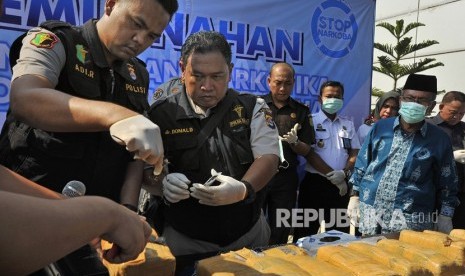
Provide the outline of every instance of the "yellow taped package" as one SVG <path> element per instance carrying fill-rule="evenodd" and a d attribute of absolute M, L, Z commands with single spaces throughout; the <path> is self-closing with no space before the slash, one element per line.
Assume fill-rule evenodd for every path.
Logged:
<path fill-rule="evenodd" d="M 351 274 L 352 275 L 365 275 L 369 276 L 382 275 L 401 275 L 395 272 L 391 269 L 381 264 L 376 262 L 365 256 L 347 247 L 339 245 L 335 245 L 333 246 L 324 246 L 319 248 L 316 255 L 318 260 L 327 261 L 327 262 L 340 268 L 346 272 L 345 275 Z"/>
<path fill-rule="evenodd" d="M 463 268 L 450 259 L 436 251 L 436 250 L 424 248 L 417 246 L 404 242 L 397 240 L 388 239 L 385 239 L 378 241 L 377 246 L 389 252 L 399 254 L 407 259 L 420 265 L 424 267 L 430 271 L 434 275 L 457 275 L 462 274 Z"/>
<path fill-rule="evenodd" d="M 241 275 L 242 276 L 269 275 L 305 275 L 338 276 L 343 275 L 344 272 L 329 264 L 323 262 L 319 262 L 307 255 L 305 251 L 293 245 L 287 245 L 266 250 L 258 253 L 252 250 L 246 248 L 199 261 L 197 268 L 197 275 L 202 276 L 210 275 L 219 276 Z"/>
<path fill-rule="evenodd" d="M 294 264 L 277 257 L 267 257 L 262 253 L 257 253 L 252 250 L 243 247 L 243 249 L 226 253 L 221 255 L 198 261 L 196 271 L 198 276 L 203 276 L 212 275 L 216 276 L 237 275 L 249 276 L 262 275 L 266 273 L 280 274 L 289 273 L 296 276 L 301 275 L 303 276 L 308 274 L 298 266 Z"/>
<path fill-rule="evenodd" d="M 353 250 L 369 258 L 374 261 L 386 266 L 396 272 L 402 275 L 414 276 L 425 275 L 430 275 L 431 273 L 420 265 L 408 260 L 402 256 L 398 253 L 394 253 L 388 252 L 374 245 L 363 242 L 352 242 L 347 245 L 348 248 Z"/>
<path fill-rule="evenodd" d="M 300 268 L 309 273 L 309 275 L 330 276 L 336 276 L 342 275 L 344 271 L 324 261 L 319 261 L 314 258 L 309 256 L 303 248 L 298 247 L 294 245 L 285 245 L 272 248 L 264 251 L 263 253 L 267 256 L 282 258 L 299 266 Z"/>
<path fill-rule="evenodd" d="M 313 257 L 306 255 L 308 256 L 296 256 L 292 258 L 292 263 L 296 264 L 301 268 L 309 274 L 306 275 L 325 276 L 337 276 L 346 275 L 345 271 L 325 261 L 318 260 Z"/>
<path fill-rule="evenodd" d="M 424 248 L 432 249 L 438 251 L 439 253 L 452 260 L 459 266 L 465 267 L 465 241 L 463 241 L 451 238 L 449 235 L 442 233 L 430 231 L 420 232 L 409 230 L 403 230 L 400 234 L 399 240 L 410 244 Z"/>
<path fill-rule="evenodd" d="M 457 239 L 461 240 L 465 240 L 465 229 L 454 229 L 450 232 L 450 236 Z"/>
<path fill-rule="evenodd" d="M 174 275 L 176 265 L 175 258 L 172 254 L 169 248 L 165 245 L 160 244 L 156 242 L 158 236 L 154 229 L 145 248 L 135 260 L 119 264 L 113 264 L 104 260 L 103 263 L 108 270 L 110 276 L 133 276 L 148 275 L 165 276 Z M 112 244 L 102 240 L 102 249 L 107 249 L 111 248 Z"/>

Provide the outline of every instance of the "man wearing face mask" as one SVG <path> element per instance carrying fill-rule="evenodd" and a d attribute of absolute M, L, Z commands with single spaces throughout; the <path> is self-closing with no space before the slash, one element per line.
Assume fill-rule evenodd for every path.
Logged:
<path fill-rule="evenodd" d="M 425 115 L 434 108 L 437 89 L 437 81 L 435 76 L 411 74 L 408 78 L 402 92 L 400 103 L 399 117 L 388 118 L 377 122 L 373 127 L 359 153 L 350 183 L 354 186 L 348 207 L 348 213 L 353 221 L 360 220 L 359 230 L 363 235 L 381 234 L 400 231 L 404 229 L 420 230 L 434 229 L 448 234 L 452 228 L 452 218 L 455 208 L 458 204 L 457 196 L 457 177 L 451 142 L 447 134 L 436 126 L 425 121 Z"/>
<path fill-rule="evenodd" d="M 316 156 L 322 159 L 318 162 L 313 162 L 311 157 L 307 157 L 306 174 L 299 188 L 298 205 L 299 209 L 311 210 L 318 213 L 318 219 L 310 222 L 302 227 L 294 227 L 294 241 L 302 237 L 317 233 L 321 220 L 325 220 L 327 230 L 334 229 L 347 232 L 349 228 L 337 223 L 345 220 L 339 216 L 344 213 L 349 199 L 348 194 L 347 177 L 351 174 L 360 145 L 353 122 L 349 119 L 338 115 L 338 111 L 343 107 L 344 86 L 338 81 L 327 81 L 321 85 L 319 100 L 321 107 L 318 113 L 312 115 L 315 138 L 315 143 L 312 147 Z"/>

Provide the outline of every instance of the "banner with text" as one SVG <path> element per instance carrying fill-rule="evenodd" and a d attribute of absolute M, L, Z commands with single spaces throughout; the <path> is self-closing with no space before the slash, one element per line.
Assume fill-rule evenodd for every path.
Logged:
<path fill-rule="evenodd" d="M 237 0 L 233 2 L 221 0 L 216 1 L 204 0 L 179 0 L 180 9 L 173 17 L 163 36 L 139 57 L 146 62 L 150 77 L 150 101 L 157 86 L 174 76 L 180 76 L 178 64 L 182 43 L 190 34 L 203 30 L 214 30 L 223 33 L 232 46 L 234 67 L 230 86 L 239 91 L 263 95 L 269 92 L 266 79 L 272 63 L 283 61 L 293 65 L 296 72 L 295 85 L 292 96 L 310 107 L 311 111 L 315 112 L 319 109 L 318 98 L 320 84 L 327 80 L 341 81 L 345 85 L 344 104 L 341 114 L 352 117 L 357 127 L 369 113 L 370 105 L 375 9 L 375 0 L 311 0 L 284 1 L 280 0 Z M 91 18 L 98 18 L 103 12 L 104 1 L 92 0 L 4 0 L 3 13 L 0 19 L 0 27 L 2 35 L 0 39 L 0 126 L 3 124 L 9 104 L 9 89 L 11 74 L 8 57 L 9 49 L 14 39 L 27 30 L 38 25 L 45 20 L 51 19 L 67 21 L 75 25 L 81 25 Z"/>

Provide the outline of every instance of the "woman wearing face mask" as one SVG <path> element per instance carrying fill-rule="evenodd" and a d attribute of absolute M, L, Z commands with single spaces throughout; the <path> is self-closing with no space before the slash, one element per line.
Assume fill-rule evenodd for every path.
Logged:
<path fill-rule="evenodd" d="M 360 144 L 363 144 L 366 136 L 371 129 L 373 124 L 379 120 L 399 115 L 398 114 L 399 106 L 399 94 L 395 91 L 390 91 L 383 94 L 378 100 L 376 104 L 375 108 L 373 112 L 373 116 L 371 120 L 367 120 L 358 128 L 357 134 L 359 138 Z"/>
<path fill-rule="evenodd" d="M 321 105 L 321 110 L 312 116 L 315 133 L 315 143 L 312 147 L 314 153 L 323 159 L 318 162 L 313 162 L 307 157 L 306 174 L 299 188 L 298 207 L 302 209 L 314 211 L 315 219 L 302 227 L 295 227 L 294 232 L 294 240 L 309 235 L 316 234 L 319 227 L 319 221 L 325 220 L 327 230 L 332 229 L 348 232 L 348 226 L 341 214 L 346 208 L 348 201 L 348 192 L 347 179 L 350 175 L 360 146 L 353 123 L 350 119 L 337 115 L 343 105 L 344 86 L 339 82 L 335 81 L 327 81 L 321 85 L 319 101 Z"/>
<path fill-rule="evenodd" d="M 356 161 L 354 173 L 350 179 L 353 189 L 347 211 L 349 216 L 353 220 L 360 216 L 360 225 L 359 230 L 362 234 L 369 235 L 396 232 L 406 229 L 418 230 L 433 229 L 446 233 L 452 229 L 452 217 L 458 204 L 456 168 L 453 158 L 451 141 L 445 132 L 434 125 L 425 122 L 425 116 L 435 105 L 435 99 L 437 91 L 437 81 L 435 76 L 411 74 L 408 78 L 402 92 L 400 103 L 399 117 L 380 120 L 373 127 L 361 149 Z"/>

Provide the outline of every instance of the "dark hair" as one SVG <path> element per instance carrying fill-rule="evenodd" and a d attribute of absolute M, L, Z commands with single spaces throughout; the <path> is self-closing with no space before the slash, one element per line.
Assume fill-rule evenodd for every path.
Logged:
<path fill-rule="evenodd" d="M 449 103 L 453 101 L 459 101 L 463 103 L 465 103 L 465 94 L 459 91 L 449 91 L 443 96 L 442 101 L 441 103 L 446 104 L 444 103 Z"/>
<path fill-rule="evenodd" d="M 328 80 L 321 85 L 320 90 L 320 96 L 321 96 L 324 89 L 324 88 L 329 87 L 339 87 L 341 90 L 341 96 L 345 95 L 344 94 L 344 87 L 342 83 L 337 81 Z"/>
<path fill-rule="evenodd" d="M 276 63 L 271 66 L 269 75 L 271 75 L 273 70 L 276 68 L 274 67 L 280 66 L 284 66 L 288 67 L 291 70 L 292 76 L 293 79 L 295 75 L 295 71 L 293 67 L 289 64 L 285 62 L 279 62 L 277 63 Z"/>
<path fill-rule="evenodd" d="M 207 53 L 217 51 L 221 53 L 225 59 L 228 65 L 231 64 L 232 54 L 231 47 L 224 36 L 220 33 L 215 31 L 199 31 L 201 32 L 194 33 L 189 36 L 184 43 L 181 49 L 181 59 L 184 64 L 187 64 L 187 60 L 191 54 L 196 53 Z"/>
<path fill-rule="evenodd" d="M 170 16 L 170 20 L 174 14 L 178 9 L 178 1 L 176 0 L 156 0 L 157 2 L 161 4 L 161 5 Z"/>

